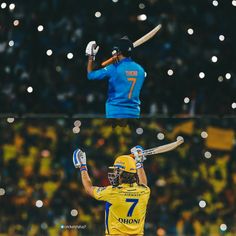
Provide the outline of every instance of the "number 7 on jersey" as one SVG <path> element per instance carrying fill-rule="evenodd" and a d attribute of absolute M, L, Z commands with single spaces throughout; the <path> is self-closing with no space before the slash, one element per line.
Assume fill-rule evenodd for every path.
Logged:
<path fill-rule="evenodd" d="M 128 81 L 132 82 L 132 83 L 129 93 L 128 98 L 131 99 L 133 90 L 136 83 L 136 80 L 138 79 L 134 78 L 128 78 Z"/>
<path fill-rule="evenodd" d="M 133 203 L 130 208 L 127 214 L 128 217 L 131 217 L 133 213 L 134 209 L 138 202 L 138 199 L 126 199 L 126 202 L 130 202 Z"/>

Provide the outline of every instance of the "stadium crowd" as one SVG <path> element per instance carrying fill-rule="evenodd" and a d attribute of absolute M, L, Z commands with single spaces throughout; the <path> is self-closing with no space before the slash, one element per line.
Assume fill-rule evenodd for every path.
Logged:
<path fill-rule="evenodd" d="M 105 186 L 109 184 L 107 177 L 108 168 L 113 162 L 115 157 L 121 154 L 127 154 L 132 146 L 139 144 L 146 148 L 150 148 L 173 141 L 179 134 L 185 138 L 185 143 L 175 151 L 151 157 L 144 163 L 151 192 L 145 227 L 145 235 L 170 236 L 232 236 L 236 234 L 236 210 L 235 206 L 236 198 L 236 174 L 235 145 L 227 146 L 231 141 L 224 137 L 225 142 L 221 140 L 217 143 L 218 136 L 213 141 L 213 145 L 223 145 L 220 150 L 210 148 L 210 139 L 214 138 L 207 129 L 209 125 L 226 130 L 235 138 L 236 124 L 234 120 L 212 120 L 206 119 L 196 120 L 175 120 L 161 119 L 157 122 L 153 120 L 143 120 L 139 122 L 120 123 L 115 125 L 105 120 L 100 119 L 76 121 L 73 126 L 74 121 L 59 119 L 54 121 L 24 120 L 16 120 L 13 124 L 1 119 L 0 149 L 0 236 L 25 235 L 29 236 L 48 235 L 74 236 L 81 235 L 104 235 L 104 204 L 96 201 L 86 195 L 81 183 L 80 175 L 73 165 L 71 157 L 74 149 L 79 147 L 86 151 L 90 173 L 94 184 L 98 186 Z"/>
<path fill-rule="evenodd" d="M 128 34 L 132 40 L 136 40 L 159 23 L 163 23 L 163 29 L 159 35 L 146 44 L 135 50 L 133 58 L 144 67 L 148 76 L 143 88 L 141 96 L 142 104 L 142 114 L 150 115 L 159 114 L 233 114 L 232 105 L 235 101 L 235 48 L 236 32 L 232 30 L 235 19 L 235 8 L 230 1 L 182 0 L 137 0 L 102 0 L 92 1 L 82 0 L 78 1 L 74 0 L 33 0 L 29 1 L 15 0 L 14 3 L 1 1 L 0 16 L 0 76 L 1 80 L 0 99 L 0 112 L 31 113 L 103 114 L 107 90 L 106 82 L 92 82 L 86 80 L 86 58 L 84 54 L 86 44 L 91 40 L 96 40 L 101 47 L 97 60 L 99 67 L 100 62 L 110 56 L 113 40 Z"/>

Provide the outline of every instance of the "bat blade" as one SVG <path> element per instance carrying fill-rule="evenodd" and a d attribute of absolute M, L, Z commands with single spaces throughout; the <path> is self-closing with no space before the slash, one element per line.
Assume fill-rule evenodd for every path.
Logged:
<path fill-rule="evenodd" d="M 147 156 L 163 153 L 168 152 L 172 150 L 173 150 L 179 146 L 183 143 L 184 143 L 184 139 L 182 137 L 180 138 L 176 141 L 168 144 L 153 148 L 145 150 L 144 150 L 142 154 L 139 155 L 142 155 Z M 129 155 L 132 157 L 134 157 L 134 155 L 132 154 Z"/>
<path fill-rule="evenodd" d="M 183 142 L 184 144 L 184 139 L 182 138 L 178 140 L 169 144 L 163 145 L 155 148 L 144 150 L 144 152 L 143 152 L 145 156 L 158 154 L 168 152 L 176 148 L 182 144 Z"/>
<path fill-rule="evenodd" d="M 162 26 L 160 23 L 159 25 L 155 27 L 155 28 L 145 35 L 133 43 L 134 48 L 139 46 L 143 44 L 144 43 L 149 40 L 156 35 L 159 30 L 160 30 Z"/>
<path fill-rule="evenodd" d="M 134 48 L 139 46 L 146 42 L 156 35 L 158 31 L 162 28 L 162 26 L 160 23 L 159 25 L 155 27 L 155 28 L 145 35 L 139 39 L 134 42 L 133 44 Z M 117 57 L 113 57 L 109 58 L 109 59 L 105 61 L 101 64 L 103 67 L 108 65 L 112 63 L 114 63 L 114 62 L 116 58 Z"/>

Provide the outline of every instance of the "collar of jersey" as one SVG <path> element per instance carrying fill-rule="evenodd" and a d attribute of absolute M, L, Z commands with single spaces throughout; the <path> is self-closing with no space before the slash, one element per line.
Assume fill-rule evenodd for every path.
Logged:
<path fill-rule="evenodd" d="M 134 183 L 133 186 L 129 186 L 131 185 L 127 183 L 122 183 L 124 184 L 120 184 L 119 186 L 124 187 L 136 187 L 137 185 L 137 183 Z"/>
<path fill-rule="evenodd" d="M 116 64 L 119 64 L 123 62 L 127 62 L 132 61 L 132 59 L 127 57 L 122 59 Z"/>

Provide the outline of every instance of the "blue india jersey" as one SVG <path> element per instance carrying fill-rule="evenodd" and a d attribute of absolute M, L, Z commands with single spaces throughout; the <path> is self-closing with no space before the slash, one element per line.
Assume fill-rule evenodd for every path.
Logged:
<path fill-rule="evenodd" d="M 140 114 L 140 103 L 141 103 L 139 98 L 141 89 L 145 78 L 145 72 L 143 68 L 138 64 L 129 58 L 125 58 L 118 63 L 110 65 L 104 68 L 97 70 L 88 73 L 88 80 L 97 80 L 108 79 L 109 83 L 108 96 L 106 103 L 106 118 L 139 118 Z"/>

